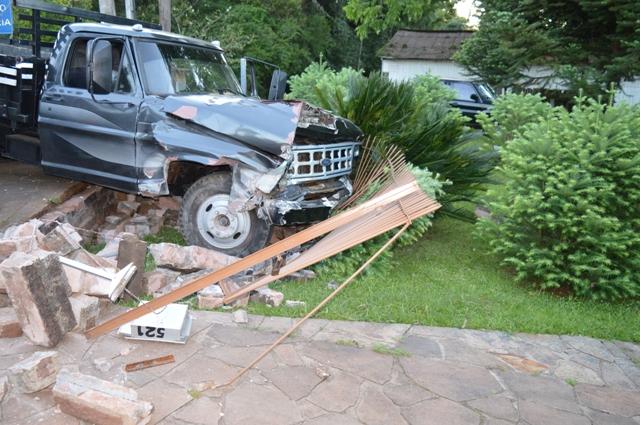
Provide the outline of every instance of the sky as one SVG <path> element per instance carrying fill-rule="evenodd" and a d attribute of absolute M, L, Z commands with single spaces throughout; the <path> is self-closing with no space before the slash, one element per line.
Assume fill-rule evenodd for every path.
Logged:
<path fill-rule="evenodd" d="M 469 19 L 469 25 L 474 28 L 477 28 L 479 22 L 478 18 L 474 15 L 477 13 L 477 9 L 474 5 L 474 0 L 461 0 L 456 3 L 455 7 L 457 15 Z"/>

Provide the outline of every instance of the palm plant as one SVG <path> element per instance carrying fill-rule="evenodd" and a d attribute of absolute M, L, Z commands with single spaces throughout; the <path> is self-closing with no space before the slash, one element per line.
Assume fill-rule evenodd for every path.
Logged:
<path fill-rule="evenodd" d="M 316 89 L 316 95 L 322 106 L 352 120 L 370 137 L 374 137 L 385 143 L 396 144 L 404 150 L 408 161 L 416 166 L 430 170 L 449 183 L 444 188 L 446 195 L 440 199 L 444 207 L 442 212 L 460 219 L 473 220 L 472 216 L 459 206 L 461 202 L 476 202 L 479 194 L 490 181 L 490 175 L 497 159 L 495 152 L 484 150 L 478 142 L 479 134 L 465 127 L 465 120 L 458 111 L 450 108 L 447 99 L 433 99 L 426 101 L 418 98 L 412 82 L 392 82 L 375 72 L 367 78 L 360 76 L 350 79 L 346 90 L 337 89 L 333 92 L 321 92 Z"/>

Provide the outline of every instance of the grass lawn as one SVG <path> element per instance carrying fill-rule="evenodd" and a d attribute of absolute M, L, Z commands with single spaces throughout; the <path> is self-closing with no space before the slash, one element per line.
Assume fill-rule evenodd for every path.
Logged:
<path fill-rule="evenodd" d="M 515 283 L 509 273 L 500 268 L 496 259 L 485 251 L 484 244 L 472 237 L 473 225 L 440 217 L 423 240 L 407 249 L 396 252 L 394 268 L 387 273 L 369 274 L 356 280 L 322 310 L 317 318 L 407 323 L 437 326 L 500 330 L 511 332 L 520 332 L 582 335 L 608 339 L 640 341 L 640 301 L 610 304 L 556 296 L 527 288 Z M 331 292 L 327 285 L 334 277 L 320 276 L 315 280 L 307 282 L 290 282 L 271 284 L 272 288 L 283 292 L 286 299 L 306 301 L 306 308 L 270 307 L 250 303 L 249 310 L 254 313 L 269 315 L 301 316 Z"/>

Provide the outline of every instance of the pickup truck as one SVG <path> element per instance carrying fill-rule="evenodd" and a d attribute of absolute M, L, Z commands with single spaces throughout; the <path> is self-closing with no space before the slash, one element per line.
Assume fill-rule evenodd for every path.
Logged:
<path fill-rule="evenodd" d="M 218 44 L 147 28 L 143 24 L 121 25 L 106 23 L 78 22 L 63 25 L 58 32 L 49 57 L 0 55 L 0 155 L 42 166 L 47 173 L 148 197 L 182 196 L 180 223 L 181 231 L 188 242 L 238 256 L 244 256 L 265 246 L 270 240 L 272 227 L 305 224 L 323 220 L 352 193 L 350 179 L 359 151 L 361 130 L 350 121 L 300 101 L 265 100 L 243 94 L 241 87 Z M 28 0 L 35 13 L 38 1 Z M 70 14 L 71 8 L 64 8 L 60 14 Z M 109 18 L 100 14 L 101 22 Z"/>

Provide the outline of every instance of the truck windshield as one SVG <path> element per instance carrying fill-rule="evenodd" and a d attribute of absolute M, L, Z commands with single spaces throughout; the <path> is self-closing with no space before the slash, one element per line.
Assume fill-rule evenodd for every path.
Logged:
<path fill-rule="evenodd" d="M 162 96 L 180 94 L 217 93 L 223 94 L 227 93 L 240 94 L 240 89 L 237 79 L 221 53 L 212 49 L 201 48 L 186 45 L 141 41 L 137 47 L 144 79 L 145 89 L 148 94 Z"/>

